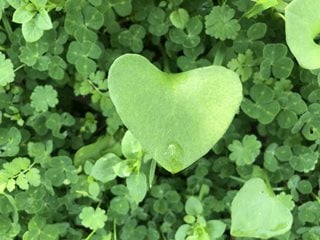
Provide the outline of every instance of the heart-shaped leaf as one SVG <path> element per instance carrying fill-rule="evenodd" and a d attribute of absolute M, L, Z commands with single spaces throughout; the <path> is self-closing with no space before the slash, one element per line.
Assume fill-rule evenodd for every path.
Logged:
<path fill-rule="evenodd" d="M 114 61 L 109 72 L 109 88 L 110 96 L 120 117 L 125 125 L 140 142 L 145 151 L 151 155 L 158 163 L 170 172 L 175 173 L 187 167 L 209 151 L 212 147 L 224 134 L 238 109 L 242 99 L 242 86 L 238 76 L 233 72 L 221 66 L 212 66 L 200 68 L 181 73 L 173 74 L 160 71 L 145 58 L 135 54 L 125 54 Z"/>
<path fill-rule="evenodd" d="M 300 66 L 307 69 L 315 69 L 320 68 L 320 45 L 316 43 L 315 39 L 320 33 L 320 0 L 294 0 L 286 7 L 285 12 L 286 22 L 285 20 L 286 34 L 286 40 L 289 47 L 291 51 L 296 58 Z"/>
<path fill-rule="evenodd" d="M 263 180 L 259 178 L 252 178 L 246 182 L 236 195 L 232 202 L 231 209 L 231 235 L 237 237 L 253 237 L 257 238 L 268 239 L 274 236 L 280 235 L 290 230 L 293 219 L 290 211 L 293 207 L 290 195 L 281 194 L 276 196 L 271 189 L 269 189 Z"/>

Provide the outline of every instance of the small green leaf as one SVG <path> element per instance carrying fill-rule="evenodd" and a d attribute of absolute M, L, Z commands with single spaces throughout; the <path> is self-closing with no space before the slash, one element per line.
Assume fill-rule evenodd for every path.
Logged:
<path fill-rule="evenodd" d="M 172 12 L 171 12 L 170 16 L 170 20 L 173 25 L 174 26 L 179 29 L 184 29 L 189 19 L 189 15 L 187 11 L 185 9 L 181 8 L 180 8 L 176 10 Z"/>
<path fill-rule="evenodd" d="M 262 146 L 260 141 L 258 140 L 257 139 L 255 135 L 245 135 L 242 140 L 242 143 L 238 140 L 234 140 L 228 147 L 228 149 L 232 152 L 229 156 L 230 160 L 235 161 L 238 166 L 240 166 L 249 165 L 253 163 L 258 155 L 259 155 L 261 146 Z"/>
<path fill-rule="evenodd" d="M 255 23 L 248 28 L 247 33 L 248 38 L 253 41 L 263 38 L 265 36 L 267 29 L 267 25 L 264 23 L 258 22 L 256 23 Z"/>
<path fill-rule="evenodd" d="M 0 79 L 0 86 L 4 87 L 5 86 L 14 81 L 15 74 L 14 72 L 13 65 L 10 59 L 6 59 L 4 53 L 3 55 L 0 51 L 0 73 L 1 71 Z"/>
<path fill-rule="evenodd" d="M 81 220 L 82 225 L 93 230 L 96 230 L 104 227 L 105 223 L 106 220 L 107 222 L 107 215 L 105 214 L 105 210 L 104 210 L 100 208 L 99 207 L 95 209 L 91 207 L 84 207 L 81 212 L 79 216 L 79 217 Z"/>
<path fill-rule="evenodd" d="M 239 30 L 241 28 L 239 23 L 237 19 L 234 19 L 235 14 L 235 10 L 230 7 L 227 5 L 222 5 L 224 6 L 219 6 L 213 7 L 210 13 L 205 17 L 205 21 L 206 33 L 211 36 L 221 40 L 223 41 L 227 39 L 235 39 Z"/>
<path fill-rule="evenodd" d="M 42 30 L 48 30 L 52 28 L 53 27 L 52 24 L 51 19 L 49 15 L 46 10 L 42 9 L 41 8 L 39 12 L 35 17 L 35 23 L 38 28 Z"/>
<path fill-rule="evenodd" d="M 50 85 L 46 85 L 44 86 L 37 86 L 33 91 L 30 98 L 31 98 L 31 105 L 36 111 L 40 112 L 44 112 L 48 110 L 50 106 L 51 107 L 55 107 L 58 102 L 57 93 L 57 91 Z"/>
<path fill-rule="evenodd" d="M 207 223 L 206 228 L 208 235 L 209 233 L 210 239 L 217 239 L 222 236 L 226 228 L 226 224 L 224 222 L 217 220 L 209 220 Z"/>
<path fill-rule="evenodd" d="M 34 18 L 29 21 L 22 24 L 22 30 L 23 36 L 27 42 L 34 42 L 38 40 L 42 37 L 43 33 L 43 29 L 40 29 L 37 25 L 35 18 Z"/>
<path fill-rule="evenodd" d="M 287 195 L 282 195 L 281 199 L 277 196 L 275 196 L 271 189 L 270 190 L 261 178 L 252 178 L 246 182 L 236 195 L 231 204 L 231 234 L 236 237 L 249 237 L 266 239 L 283 234 L 290 230 L 292 224 L 293 218 L 290 212 L 292 208 L 292 202 L 289 204 L 283 202 L 283 197 Z"/>
<path fill-rule="evenodd" d="M 28 230 L 23 234 L 23 238 L 24 240 L 45 239 L 52 240 L 59 239 L 59 235 L 60 236 L 64 235 L 69 227 L 69 224 L 65 223 L 47 224 L 45 218 L 38 215 L 34 215 L 34 216 L 28 223 Z"/>
<path fill-rule="evenodd" d="M 25 23 L 29 21 L 35 16 L 37 12 L 35 11 L 28 11 L 30 10 L 26 9 L 26 5 L 23 5 L 21 6 L 15 10 L 14 15 L 13 13 L 12 21 L 18 23 Z"/>
<path fill-rule="evenodd" d="M 203 207 L 201 202 L 198 197 L 190 196 L 185 204 L 185 209 L 186 213 L 193 216 L 197 216 L 201 215 L 203 211 Z"/>
<path fill-rule="evenodd" d="M 137 203 L 141 202 L 145 197 L 147 192 L 148 187 L 147 186 L 147 180 L 145 174 L 143 173 L 137 172 L 139 173 L 134 173 L 130 174 L 130 176 L 126 178 L 126 182 L 129 193 L 130 198 L 134 200 Z"/>
<path fill-rule="evenodd" d="M 128 159 L 132 158 L 133 159 L 141 159 L 143 155 L 143 150 L 141 145 L 138 140 L 134 137 L 130 131 L 128 130 L 125 134 L 122 140 L 121 145 L 121 149 L 124 156 Z"/>
<path fill-rule="evenodd" d="M 113 169 L 114 166 L 121 161 L 116 155 L 111 153 L 107 153 L 107 154 L 99 158 L 94 164 L 91 170 L 91 171 L 90 175 L 95 178 L 95 179 L 104 183 L 108 182 L 116 178 L 116 174 Z"/>

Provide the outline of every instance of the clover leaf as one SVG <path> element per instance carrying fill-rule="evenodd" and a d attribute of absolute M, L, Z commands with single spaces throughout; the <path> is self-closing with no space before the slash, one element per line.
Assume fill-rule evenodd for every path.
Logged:
<path fill-rule="evenodd" d="M 184 55 L 183 56 L 179 56 L 177 60 L 177 64 L 181 70 L 185 71 L 197 68 L 211 65 L 210 61 L 209 60 L 205 58 L 201 58 L 200 55 L 204 52 L 204 48 L 203 45 L 198 45 L 197 47 L 193 48 L 184 48 L 183 51 Z"/>
<path fill-rule="evenodd" d="M 172 12 L 171 12 L 170 16 L 170 20 L 173 25 L 177 28 L 179 29 L 183 29 L 186 25 L 189 19 L 189 15 L 187 11 L 185 9 L 181 8 L 180 8 L 176 10 Z"/>
<path fill-rule="evenodd" d="M 13 65 L 10 59 L 6 59 L 4 53 L 3 55 L 0 51 L 0 70 L 1 74 L 0 79 L 0 86 L 4 87 L 5 86 L 14 81 L 15 74 L 14 72 Z"/>
<path fill-rule="evenodd" d="M 307 111 L 307 106 L 306 104 L 299 94 L 290 92 L 290 93 L 285 96 L 281 96 L 279 99 L 279 102 L 283 109 L 279 114 L 277 117 L 277 121 L 280 127 L 285 129 L 289 129 L 293 127 L 297 123 L 298 119 L 298 114 L 301 114 Z"/>
<path fill-rule="evenodd" d="M 45 30 L 49 30 L 49 29 L 53 28 L 52 22 L 50 17 L 46 9 L 46 5 L 47 1 L 37 2 L 38 1 L 30 2 L 26 1 L 26 2 L 15 3 L 12 1 L 8 2 L 16 9 L 13 15 L 13 22 L 22 24 L 22 32 L 23 36 L 27 42 L 35 42 L 41 38 Z"/>
<path fill-rule="evenodd" d="M 235 10 L 231 8 L 231 7 L 227 5 L 222 5 L 224 6 L 219 6 L 213 7 L 210 13 L 205 17 L 205 21 L 206 33 L 211 36 L 221 40 L 231 39 L 235 39 L 239 30 L 241 28 L 239 22 L 238 24 L 238 20 L 233 18 L 235 15 Z"/>
<path fill-rule="evenodd" d="M 90 174 L 95 179 L 104 183 L 108 182 L 116 178 L 116 174 L 113 169 L 114 166 L 121 161 L 117 156 L 111 153 L 108 153 L 97 160 L 92 167 Z"/>
<path fill-rule="evenodd" d="M 144 173 L 140 172 L 136 172 L 138 173 L 131 173 L 126 179 L 126 184 L 128 189 L 129 195 L 132 200 L 137 203 L 141 202 L 145 197 L 147 193 L 148 188 L 147 185 L 147 179 Z"/>
<path fill-rule="evenodd" d="M 100 57 L 101 51 L 100 47 L 94 43 L 89 41 L 80 42 L 76 41 L 74 41 L 70 43 L 67 54 L 67 58 L 68 62 L 75 64 L 77 71 L 81 74 L 85 76 L 86 76 L 96 71 L 97 66 L 96 62 L 91 59 L 96 59 Z"/>
<path fill-rule="evenodd" d="M 47 70 L 50 62 L 50 59 L 44 54 L 49 50 L 49 46 L 47 42 L 42 41 L 38 41 L 33 43 L 28 43 L 20 48 L 21 54 L 20 52 L 19 58 L 22 62 L 29 66 L 34 66 L 41 69 L 38 70 Z M 44 67 L 40 66 L 44 64 Z"/>
<path fill-rule="evenodd" d="M 161 36 L 167 33 L 169 28 L 169 25 L 166 19 L 166 15 L 164 11 L 161 8 L 155 7 L 156 8 L 152 8 L 147 19 L 147 20 L 149 24 L 148 30 L 154 35 L 157 36 Z"/>
<path fill-rule="evenodd" d="M 292 129 L 292 132 L 295 133 L 299 132 L 301 130 L 304 137 L 309 140 L 314 140 L 319 139 L 320 135 L 319 123 L 320 111 L 320 104 L 316 103 L 314 103 L 308 106 L 308 110 L 303 114 L 301 116 L 297 122 L 295 124 Z"/>
<path fill-rule="evenodd" d="M 261 76 L 266 79 L 270 77 L 271 73 L 277 78 L 287 78 L 291 73 L 294 64 L 291 58 L 287 57 L 286 58 L 287 52 L 287 47 L 283 44 L 266 44 L 263 50 L 263 61 L 261 62 L 260 69 Z"/>
<path fill-rule="evenodd" d="M 201 20 L 197 17 L 192 17 L 187 23 L 185 29 L 180 29 L 174 28 L 169 31 L 169 36 L 170 38 L 174 43 L 181 44 L 186 48 L 193 48 L 197 46 L 200 42 L 200 38 L 199 34 L 201 33 L 203 26 Z"/>
<path fill-rule="evenodd" d="M 232 152 L 229 156 L 230 160 L 235 161 L 238 166 L 240 166 L 249 165 L 253 163 L 258 155 L 259 155 L 261 146 L 261 142 L 253 135 L 245 135 L 242 140 L 242 143 L 238 140 L 234 140 L 228 147 L 228 149 Z"/>
<path fill-rule="evenodd" d="M 130 27 L 129 29 L 124 31 L 119 34 L 119 42 L 123 45 L 127 47 L 130 47 L 131 50 L 136 53 L 141 52 L 143 48 L 143 41 L 142 41 L 145 36 L 146 32 L 144 28 L 140 25 L 136 24 L 131 26 Z"/>
<path fill-rule="evenodd" d="M 299 206 L 298 209 L 298 217 L 301 222 L 318 223 L 320 223 L 319 218 L 320 220 L 320 206 L 318 202 L 314 201 L 308 201 Z"/>
<path fill-rule="evenodd" d="M 36 215 L 29 221 L 28 225 L 28 229 L 23 235 L 23 239 L 29 240 L 38 239 L 46 239 L 51 240 L 58 239 L 60 235 L 61 236 L 65 234 L 69 226 L 69 224 L 67 223 L 63 223 L 47 224 L 45 218 L 38 215 Z"/>
<path fill-rule="evenodd" d="M 19 151 L 20 149 L 20 143 L 22 139 L 22 136 L 19 130 L 15 127 L 10 127 L 12 128 L 0 128 L 0 156 L 3 157 L 15 156 Z"/>
<path fill-rule="evenodd" d="M 250 50 L 248 50 L 244 53 L 246 54 L 238 54 L 238 57 L 231 60 L 229 62 L 227 65 L 230 69 L 234 71 L 240 75 L 242 82 L 244 82 L 248 80 L 251 76 L 253 72 L 253 67 L 255 62 L 253 58 L 253 52 Z"/>
<path fill-rule="evenodd" d="M 263 124 L 267 124 L 273 121 L 274 118 L 276 117 L 280 110 L 280 105 L 278 101 L 274 99 L 274 93 L 272 89 L 265 85 L 261 84 L 257 84 L 252 86 L 250 90 L 250 95 L 254 102 L 247 98 L 244 99 L 241 105 L 242 110 L 250 117 L 256 119 Z"/>
<path fill-rule="evenodd" d="M 46 85 L 44 86 L 37 86 L 33 91 L 30 98 L 31 98 L 31 105 L 36 111 L 41 112 L 47 111 L 49 108 L 50 107 L 55 107 L 57 104 L 58 103 L 57 94 L 56 90 L 50 85 Z"/>
<path fill-rule="evenodd" d="M 104 210 L 99 207 L 95 209 L 91 207 L 84 207 L 81 211 L 79 217 L 81 220 L 82 225 L 93 230 L 96 230 L 104 227 L 105 223 L 106 220 L 107 222 L 107 217 Z"/>
<path fill-rule="evenodd" d="M 300 172 L 304 172 L 306 173 L 311 171 L 314 170 L 319 158 L 319 153 L 315 151 L 312 150 L 312 149 L 302 145 L 298 145 L 293 148 L 293 155 L 291 159 L 290 157 L 290 164 L 293 169 Z"/>

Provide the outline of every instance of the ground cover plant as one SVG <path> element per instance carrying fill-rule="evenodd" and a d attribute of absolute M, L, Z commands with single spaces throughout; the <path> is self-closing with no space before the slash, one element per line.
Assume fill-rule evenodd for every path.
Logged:
<path fill-rule="evenodd" d="M 0 0 L 0 240 L 20 239 L 29 240 L 79 239 L 94 240 L 195 240 L 234 239 L 320 240 L 320 170 L 318 161 L 320 149 L 320 55 L 319 51 L 320 15 L 319 0 L 102 0 Z"/>

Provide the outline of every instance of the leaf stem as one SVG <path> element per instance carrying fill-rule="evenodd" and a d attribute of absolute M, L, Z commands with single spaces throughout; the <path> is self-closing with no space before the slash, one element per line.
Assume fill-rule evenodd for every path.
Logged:
<path fill-rule="evenodd" d="M 23 64 L 14 69 L 14 73 L 15 72 L 24 67 L 26 64 Z"/>
<path fill-rule="evenodd" d="M 153 181 L 154 179 L 156 167 L 156 161 L 153 159 L 151 159 L 151 162 L 149 176 L 149 188 L 153 187 L 152 186 Z"/>
<path fill-rule="evenodd" d="M 246 181 L 244 179 L 234 176 L 230 176 L 228 177 L 236 181 L 241 183 L 245 183 Z"/>
<path fill-rule="evenodd" d="M 116 220 L 114 220 L 113 223 L 113 240 L 117 240 L 117 233 L 116 224 Z"/>
<path fill-rule="evenodd" d="M 96 228 L 95 230 L 91 231 L 91 233 L 84 239 L 86 240 L 90 240 L 90 239 L 94 234 L 97 230 Z"/>
<path fill-rule="evenodd" d="M 274 191 L 283 191 L 287 189 L 284 187 L 276 187 L 271 189 Z"/>
<path fill-rule="evenodd" d="M 163 71 L 169 73 L 170 73 L 170 69 L 169 60 L 166 53 L 165 54 L 165 50 L 163 46 L 161 45 L 163 44 L 159 44 L 159 49 L 161 53 L 163 60 Z"/>
<path fill-rule="evenodd" d="M 85 80 L 88 81 L 89 84 L 101 95 L 108 96 L 107 93 L 101 92 L 101 91 L 91 80 L 87 79 Z"/>
<path fill-rule="evenodd" d="M 4 27 L 8 35 L 9 40 L 12 42 L 14 42 L 12 38 L 13 34 L 13 32 L 10 24 L 7 18 L 6 14 L 3 14 L 2 17 L 2 21 L 4 25 Z"/>

